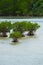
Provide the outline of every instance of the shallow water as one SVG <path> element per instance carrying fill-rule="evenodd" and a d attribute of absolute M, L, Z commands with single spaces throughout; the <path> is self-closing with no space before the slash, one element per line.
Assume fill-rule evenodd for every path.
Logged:
<path fill-rule="evenodd" d="M 43 65 L 43 19 L 27 19 L 33 21 L 34 23 L 34 21 L 40 24 L 41 28 L 40 26 L 39 30 L 37 30 L 36 35 L 31 37 L 27 37 L 20 39 L 18 44 L 14 45 L 12 45 L 12 41 L 11 43 L 12 39 L 6 38 L 1 39 L 0 37 L 0 65 Z M 18 21 L 17 18 L 16 21 Z M 21 21 L 23 20 L 18 20 Z M 12 19 L 12 21 L 13 21 L 13 20 Z M 15 20 L 14 19 L 14 21 L 15 21 Z"/>
<path fill-rule="evenodd" d="M 24 21 L 30 21 L 34 22 L 32 21 L 37 22 L 43 22 L 43 18 L 31 18 L 27 19 L 0 19 L 0 23 L 2 21 L 11 21 L 12 23 L 17 21 L 21 21 L 19 22 Z"/>

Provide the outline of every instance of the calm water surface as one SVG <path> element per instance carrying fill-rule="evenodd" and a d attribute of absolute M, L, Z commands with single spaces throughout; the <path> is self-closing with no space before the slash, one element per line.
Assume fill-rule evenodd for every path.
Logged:
<path fill-rule="evenodd" d="M 11 41 L 13 40 L 8 38 L 4 38 L 2 39 L 0 38 L 0 65 L 43 65 L 43 18 L 42 19 L 9 19 L 10 20 L 13 22 L 15 21 L 16 22 L 16 21 L 23 21 L 23 20 L 27 20 L 27 21 L 33 21 L 33 22 L 36 22 L 39 23 L 41 27 L 39 28 L 39 30 L 37 30 L 36 35 L 32 37 L 26 37 L 19 40 L 19 44 L 16 45 L 11 45 L 12 42 Z M 2 21 L 6 19 L 0 19 Z M 7 19 L 8 20 L 8 19 Z"/>

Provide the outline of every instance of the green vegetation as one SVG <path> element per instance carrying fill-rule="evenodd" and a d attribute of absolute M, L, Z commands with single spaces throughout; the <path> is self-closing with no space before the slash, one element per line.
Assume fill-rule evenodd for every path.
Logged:
<path fill-rule="evenodd" d="M 34 35 L 34 32 L 40 27 L 37 23 L 33 23 L 25 21 L 21 22 L 19 22 L 13 23 L 13 31 L 19 31 L 23 37 L 23 32 L 28 31 L 29 31 L 28 35 Z"/>
<path fill-rule="evenodd" d="M 27 22 L 25 21 L 21 22 L 17 22 L 13 23 L 13 31 L 17 31 L 21 33 L 22 37 L 23 35 L 24 37 L 23 32 L 26 31 Z"/>
<path fill-rule="evenodd" d="M 2 35 L 0 35 L 2 37 L 7 37 L 7 34 L 6 34 L 8 31 L 9 33 L 12 27 L 11 23 L 6 21 L 7 22 L 1 22 L 0 25 L 0 33 L 2 33 Z"/>
<path fill-rule="evenodd" d="M 7 37 L 7 32 L 10 32 L 11 29 L 13 30 L 12 33 L 10 33 L 10 37 L 13 38 L 13 42 L 17 42 L 18 40 L 18 38 L 23 37 L 24 37 L 24 34 L 23 33 L 27 31 L 28 31 L 28 34 L 26 34 L 30 36 L 35 34 L 33 33 L 41 26 L 37 24 L 39 23 L 35 23 L 24 21 L 20 22 L 16 22 L 12 24 L 11 24 L 10 20 L 9 22 L 7 21 L 3 22 L 0 22 L 0 34 L 1 32 L 0 37 Z"/>
<path fill-rule="evenodd" d="M 22 22 L 16 22 L 12 24 L 13 30 L 15 33 L 13 33 L 12 32 L 11 37 L 15 37 L 14 40 L 18 41 L 17 40 L 18 35 L 17 31 L 18 32 L 21 34 L 21 37 L 25 36 L 23 34 L 23 32 L 29 31 L 27 35 L 32 36 L 30 35 L 34 35 L 34 32 L 41 26 L 37 24 L 39 23 L 35 23 L 24 21 Z M 17 34 L 17 38 L 16 36 Z M 20 38 L 20 35 L 19 36 Z M 15 38 L 16 38 L 17 39 L 15 39 Z"/>
<path fill-rule="evenodd" d="M 29 31 L 28 35 L 34 35 L 34 33 L 40 26 L 36 23 L 30 23 L 29 21 L 28 26 L 28 31 Z"/>
<path fill-rule="evenodd" d="M 0 0 L 0 16 L 43 16 L 43 0 Z"/>
<path fill-rule="evenodd" d="M 21 36 L 20 32 L 14 32 L 10 34 L 10 37 L 13 38 L 13 42 L 18 42 L 18 38 L 22 37 Z"/>

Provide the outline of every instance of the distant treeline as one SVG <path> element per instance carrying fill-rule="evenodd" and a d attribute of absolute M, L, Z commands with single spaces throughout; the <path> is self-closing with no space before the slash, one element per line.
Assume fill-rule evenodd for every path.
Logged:
<path fill-rule="evenodd" d="M 0 0 L 0 16 L 43 16 L 43 0 Z"/>

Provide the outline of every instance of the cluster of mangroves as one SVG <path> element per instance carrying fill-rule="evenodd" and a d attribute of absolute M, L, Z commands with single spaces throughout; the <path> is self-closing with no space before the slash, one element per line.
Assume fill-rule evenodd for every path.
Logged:
<path fill-rule="evenodd" d="M 29 22 L 26 21 L 18 22 L 11 23 L 9 20 L 9 22 L 7 21 L 3 22 L 0 22 L 0 37 L 7 37 L 7 33 L 9 32 L 10 33 L 10 37 L 13 38 L 13 42 L 17 42 L 18 40 L 18 38 L 23 37 L 24 37 L 23 33 L 27 31 L 28 31 L 28 35 L 27 33 L 28 36 L 34 35 L 35 31 L 41 26 L 37 23 Z M 10 31 L 10 30 L 13 30 L 11 34 Z"/>

